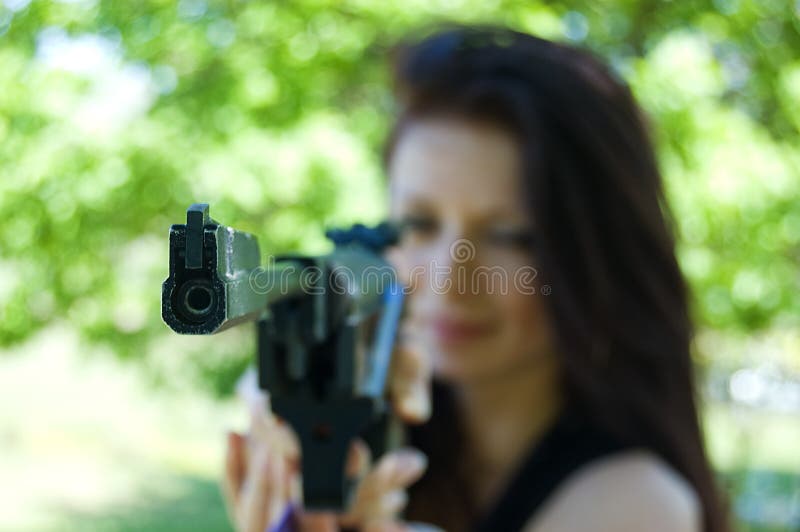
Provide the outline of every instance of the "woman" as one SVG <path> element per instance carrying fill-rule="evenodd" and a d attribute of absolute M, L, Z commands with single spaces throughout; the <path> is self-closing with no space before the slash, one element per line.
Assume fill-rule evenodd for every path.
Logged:
<path fill-rule="evenodd" d="M 408 529 L 396 516 L 405 507 L 404 519 L 431 523 L 447 530 L 604 531 L 726 531 L 728 526 L 703 447 L 696 406 L 689 348 L 692 334 L 687 289 L 675 258 L 673 232 L 647 125 L 628 88 L 589 52 L 505 29 L 490 27 L 450 27 L 419 41 L 400 46 L 393 63 L 400 114 L 386 144 L 385 162 L 390 181 L 392 217 L 403 226 L 403 239 L 390 257 L 410 289 L 404 343 L 398 348 L 392 386 L 399 412 L 411 423 L 410 444 L 426 455 L 428 466 L 408 449 L 385 456 L 363 476 L 354 508 L 344 516 L 299 514 L 299 529 L 336 529 L 337 525 L 379 530 Z M 288 501 L 297 497 L 297 476 L 291 471 L 298 450 L 284 424 L 256 420 L 250 437 L 253 452 L 272 456 L 261 469 L 245 459 L 242 435 L 231 434 L 226 491 L 238 528 L 257 530 L 277 521 Z M 369 468 L 363 447 L 353 446 L 350 472 L 360 475 Z"/>

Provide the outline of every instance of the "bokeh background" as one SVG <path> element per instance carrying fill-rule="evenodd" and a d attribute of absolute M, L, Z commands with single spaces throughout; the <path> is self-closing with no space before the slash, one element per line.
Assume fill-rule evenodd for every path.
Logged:
<path fill-rule="evenodd" d="M 800 61 L 800 3 L 787 0 L 553 0 L 226 0 L 0 0 L 0 530 L 227 530 L 219 488 L 225 428 L 244 428 L 243 409 L 231 395 L 235 379 L 253 359 L 253 330 L 234 330 L 214 337 L 182 337 L 169 331 L 160 318 L 160 284 L 167 275 L 168 226 L 183 222 L 188 204 L 206 200 L 216 220 L 259 235 L 263 253 L 328 251 L 322 228 L 358 221 L 374 223 L 386 214 L 379 151 L 394 109 L 388 86 L 386 51 L 399 37 L 440 20 L 494 22 L 590 48 L 605 57 L 630 84 L 657 131 L 658 153 L 680 229 L 680 262 L 694 290 L 693 312 L 699 328 L 694 354 L 700 371 L 704 427 L 715 468 L 730 497 L 741 531 L 800 530 Z"/>

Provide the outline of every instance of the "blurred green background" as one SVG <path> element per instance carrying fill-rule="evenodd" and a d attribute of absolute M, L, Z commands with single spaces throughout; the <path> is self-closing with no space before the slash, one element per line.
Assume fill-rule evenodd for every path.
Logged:
<path fill-rule="evenodd" d="M 182 337 L 169 331 L 160 319 L 160 284 L 167 274 L 167 227 L 183 221 L 189 203 L 207 201 L 216 220 L 258 234 L 263 253 L 327 251 L 322 228 L 356 221 L 375 222 L 386 214 L 379 151 L 393 112 L 386 67 L 386 48 L 410 31 L 440 20 L 495 22 L 596 50 L 629 82 L 657 131 L 659 156 L 680 231 L 680 260 L 695 292 L 693 311 L 699 328 L 695 349 L 704 401 L 703 417 L 714 465 L 727 489 L 741 530 L 800 530 L 800 65 L 800 3 L 786 0 L 643 1 L 377 0 L 212 1 L 0 0 L 0 387 L 0 530 L 223 530 L 228 527 L 218 488 L 225 428 L 244 428 L 244 410 L 232 397 L 233 382 L 252 359 L 253 331 L 229 331 L 217 337 Z"/>

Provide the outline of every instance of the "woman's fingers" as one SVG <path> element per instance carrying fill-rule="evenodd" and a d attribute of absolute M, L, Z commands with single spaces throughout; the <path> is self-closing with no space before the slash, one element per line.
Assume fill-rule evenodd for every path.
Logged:
<path fill-rule="evenodd" d="M 410 529 L 403 523 L 396 521 L 379 520 L 368 523 L 363 529 L 364 532 L 410 532 Z"/>
<path fill-rule="evenodd" d="M 421 477 L 427 466 L 427 458 L 422 452 L 410 447 L 406 447 L 388 453 L 382 457 L 368 475 L 364 478 L 359 487 L 358 495 L 366 500 L 374 498 L 396 489 L 403 489 L 413 483 Z"/>
<path fill-rule="evenodd" d="M 437 526 L 426 523 L 418 522 L 381 521 L 375 521 L 366 525 L 363 529 L 364 532 L 446 532 Z"/>
<path fill-rule="evenodd" d="M 261 532 L 268 526 L 275 524 L 282 516 L 290 502 L 299 505 L 300 501 L 299 476 L 299 450 L 294 448 L 294 437 L 287 425 L 279 420 L 270 423 L 260 413 L 252 418 L 250 431 L 246 436 L 229 431 L 223 482 L 223 492 L 228 512 L 238 531 Z"/>
<path fill-rule="evenodd" d="M 243 530 L 247 532 L 263 532 L 270 520 L 272 509 L 276 506 L 275 499 L 279 496 L 276 492 L 277 487 L 273 484 L 275 476 L 275 456 L 266 448 L 261 448 L 254 453 L 253 460 L 250 465 L 249 472 L 242 493 L 241 515 L 239 521 L 243 526 Z"/>
<path fill-rule="evenodd" d="M 237 394 L 247 404 L 250 415 L 250 426 L 246 436 L 229 432 L 223 484 L 223 491 L 229 512 L 238 532 L 263 532 L 266 528 L 277 524 L 285 515 L 290 506 L 299 507 L 301 503 L 300 456 L 300 446 L 295 434 L 289 425 L 272 413 L 269 401 L 269 395 L 258 387 L 255 372 L 251 369 L 237 382 Z"/>
<path fill-rule="evenodd" d="M 223 487 L 227 507 L 240 532 L 261 532 L 279 521 L 290 504 L 299 508 L 301 504 L 301 482 L 298 463 L 293 462 L 274 446 L 280 430 L 287 430 L 276 424 L 267 433 L 257 436 L 252 433 L 246 437 L 234 432 L 229 432 Z M 299 512 L 296 519 L 300 530 L 306 532 L 333 532 L 338 530 L 340 525 L 361 528 L 368 523 L 393 523 L 407 503 L 406 487 L 417 480 L 424 472 L 426 464 L 425 455 L 412 448 L 404 448 L 386 454 L 370 469 L 371 453 L 365 442 L 358 438 L 351 446 L 346 465 L 346 475 L 359 481 L 354 502 L 348 512 L 341 516 L 328 512 Z"/>
<path fill-rule="evenodd" d="M 357 438 L 351 444 L 346 462 L 345 473 L 348 478 L 360 479 L 368 473 L 372 459 L 369 447 L 361 438 Z"/>
<path fill-rule="evenodd" d="M 267 446 L 279 455 L 282 456 L 290 462 L 299 464 L 300 452 L 300 443 L 294 431 L 288 423 L 283 420 L 276 417 L 270 419 L 266 418 L 261 414 L 254 414 L 251 418 L 251 428 L 248 436 L 250 448 Z"/>
<path fill-rule="evenodd" d="M 260 532 L 280 519 L 289 504 L 301 507 L 300 447 L 298 439 L 289 425 L 272 413 L 267 394 L 258 389 L 254 376 L 250 374 L 240 380 L 236 390 L 249 406 L 251 425 L 246 438 L 239 435 L 229 436 L 224 490 L 230 505 L 234 510 L 238 531 Z M 426 465 L 425 455 L 412 448 L 399 449 L 384 456 L 372 467 L 369 447 L 361 440 L 355 440 L 347 457 L 346 475 L 359 481 L 353 504 L 346 514 L 340 515 L 329 512 L 298 512 L 297 523 L 303 532 L 335 532 L 341 525 L 361 528 L 369 522 L 392 523 L 408 502 L 405 488 L 423 475 Z M 399 415 L 410 422 L 423 422 L 430 416 L 430 365 L 419 350 L 411 348 L 409 342 L 402 342 L 394 353 L 390 387 Z"/>
<path fill-rule="evenodd" d="M 300 532 L 338 532 L 339 528 L 335 514 L 328 512 L 301 512 L 297 518 L 298 528 Z"/>
<path fill-rule="evenodd" d="M 412 448 L 403 448 L 384 455 L 379 461 L 361 480 L 357 489 L 354 502 L 346 513 L 340 516 L 339 521 L 342 526 L 351 526 L 362 525 L 371 521 L 392 519 L 400 513 L 407 503 L 406 488 L 421 477 L 427 465 L 427 460 L 424 454 Z"/>
<path fill-rule="evenodd" d="M 250 416 L 250 447 L 268 444 L 280 454 L 287 457 L 291 461 L 299 461 L 300 445 L 295 433 L 286 422 L 275 415 L 271 408 L 269 394 L 258 387 L 256 374 L 254 368 L 249 368 L 240 378 L 236 386 L 238 395 L 247 405 Z"/>
<path fill-rule="evenodd" d="M 266 447 L 261 447 L 254 453 L 252 462 L 248 466 L 248 473 L 240 494 L 239 514 L 237 518 L 239 529 L 248 532 L 263 532 L 266 527 L 274 525 L 282 518 L 291 498 L 290 485 L 289 479 L 291 472 L 284 457 Z"/>
<path fill-rule="evenodd" d="M 239 503 L 241 487 L 246 473 L 246 467 L 243 448 L 244 448 L 244 440 L 243 436 L 230 430 L 227 435 L 227 440 L 225 466 L 225 471 L 223 477 L 222 488 L 223 496 L 228 513 L 231 519 L 235 519 L 236 509 Z"/>
<path fill-rule="evenodd" d="M 432 371 L 430 358 L 423 348 L 420 341 L 414 339 L 412 324 L 405 323 L 402 326 L 392 358 L 392 364 L 389 383 L 390 393 L 398 415 L 405 421 L 409 423 L 423 423 L 430 417 L 431 407 L 430 391 Z"/>
<path fill-rule="evenodd" d="M 356 528 L 370 522 L 382 522 L 397 518 L 404 508 L 408 501 L 408 494 L 403 490 L 396 490 L 384 493 L 379 497 L 367 501 L 361 502 L 352 508 L 348 513 L 338 515 L 338 522 L 341 527 Z"/>

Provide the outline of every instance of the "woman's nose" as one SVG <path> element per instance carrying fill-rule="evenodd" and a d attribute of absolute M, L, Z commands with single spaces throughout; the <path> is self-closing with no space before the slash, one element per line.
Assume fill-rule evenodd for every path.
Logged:
<path fill-rule="evenodd" d="M 472 287 L 471 274 L 477 261 L 477 248 L 473 240 L 463 234 L 454 232 L 439 239 L 433 254 L 434 258 L 431 264 L 428 277 L 432 290 L 440 294 L 463 295 L 469 293 Z"/>

